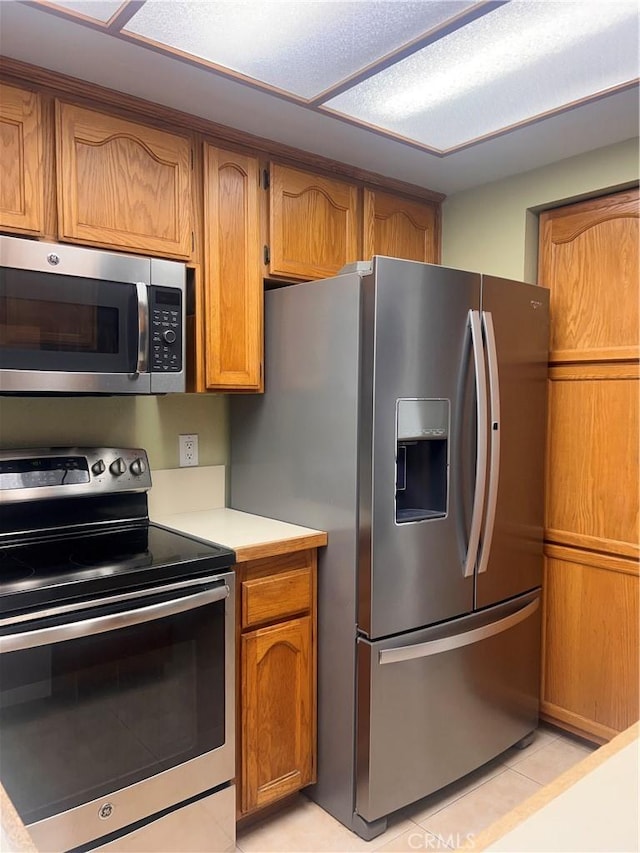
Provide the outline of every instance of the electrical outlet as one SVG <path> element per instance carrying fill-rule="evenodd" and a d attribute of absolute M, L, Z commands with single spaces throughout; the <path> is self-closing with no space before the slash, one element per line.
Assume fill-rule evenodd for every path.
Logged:
<path fill-rule="evenodd" d="M 198 466 L 198 434 L 181 434 L 179 437 L 179 467 Z"/>

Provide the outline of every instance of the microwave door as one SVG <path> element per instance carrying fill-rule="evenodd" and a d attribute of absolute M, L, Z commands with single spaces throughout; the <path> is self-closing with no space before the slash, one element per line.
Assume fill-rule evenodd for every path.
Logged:
<path fill-rule="evenodd" d="M 0 318 L 1 388 L 2 392 L 131 393 L 150 393 L 150 380 L 147 361 L 149 320 L 146 283 L 120 282 L 22 269 L 4 268 L 0 273 Z"/>

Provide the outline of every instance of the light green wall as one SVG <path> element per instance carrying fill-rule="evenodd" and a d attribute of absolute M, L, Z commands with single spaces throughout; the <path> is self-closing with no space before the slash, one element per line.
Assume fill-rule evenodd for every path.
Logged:
<path fill-rule="evenodd" d="M 219 395 L 172 394 L 162 397 L 81 397 L 0 398 L 0 447 L 5 448 L 68 445 L 142 447 L 148 451 L 152 470 L 178 467 L 178 434 L 196 432 L 199 436 L 199 465 L 226 464 L 228 459 L 227 398 Z"/>
<path fill-rule="evenodd" d="M 505 179 L 452 195 L 443 204 L 442 235 L 442 263 L 447 266 L 480 271 L 500 276 L 536 282 L 537 271 L 538 212 L 560 204 L 632 185 L 639 178 L 638 139 L 632 139 Z"/>

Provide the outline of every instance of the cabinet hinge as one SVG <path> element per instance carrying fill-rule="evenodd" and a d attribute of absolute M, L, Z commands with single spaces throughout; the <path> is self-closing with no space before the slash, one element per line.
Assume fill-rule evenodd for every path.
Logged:
<path fill-rule="evenodd" d="M 269 172 L 267 169 L 263 169 L 262 176 L 262 185 L 265 190 L 269 188 L 270 186 L 270 177 Z"/>
<path fill-rule="evenodd" d="M 269 246 L 265 245 L 264 244 L 263 250 L 263 254 L 264 264 L 267 265 L 270 263 L 270 255 Z"/>

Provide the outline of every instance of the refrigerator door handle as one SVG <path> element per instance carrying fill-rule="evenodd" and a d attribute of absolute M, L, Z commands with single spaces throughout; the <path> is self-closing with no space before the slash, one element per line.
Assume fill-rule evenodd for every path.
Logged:
<path fill-rule="evenodd" d="M 499 620 L 477 628 L 451 636 L 403 647 L 399 647 L 380 650 L 378 661 L 380 665 L 395 663 L 422 658 L 443 653 L 472 644 L 504 632 L 529 618 L 539 607 L 540 601 L 539 596 L 519 610 Z"/>
<path fill-rule="evenodd" d="M 498 361 L 494 326 L 491 312 L 482 312 L 482 323 L 485 334 L 489 379 L 490 409 L 490 456 L 489 479 L 485 520 L 482 536 L 482 543 L 478 567 L 478 574 L 486 572 L 494 529 L 497 502 L 500 462 L 500 402 Z"/>
<path fill-rule="evenodd" d="M 487 403 L 485 366 L 480 315 L 479 311 L 470 310 L 469 314 L 474 362 L 476 391 L 477 427 L 477 441 L 475 485 L 470 533 L 466 556 L 463 569 L 463 577 L 471 577 L 474 573 L 479 545 L 487 470 Z"/>

